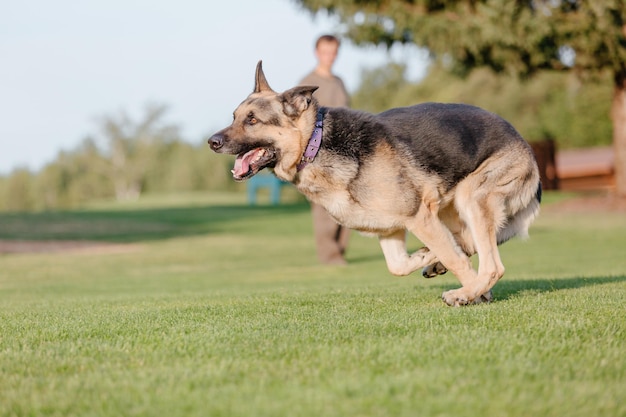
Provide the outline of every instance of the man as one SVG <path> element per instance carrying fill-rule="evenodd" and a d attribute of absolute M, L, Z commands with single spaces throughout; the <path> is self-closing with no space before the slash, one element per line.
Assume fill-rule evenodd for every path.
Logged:
<path fill-rule="evenodd" d="M 323 35 L 318 38 L 315 45 L 315 53 L 318 63 L 315 69 L 300 81 L 300 85 L 310 85 L 319 87 L 314 94 L 321 106 L 332 107 L 349 107 L 349 96 L 342 80 L 332 73 L 332 68 L 337 56 L 340 44 L 339 39 L 332 35 Z M 327 264 L 340 265 L 346 265 L 344 255 L 349 239 L 350 230 L 337 224 L 324 208 L 311 202 L 312 215 L 317 252 L 320 262 Z"/>

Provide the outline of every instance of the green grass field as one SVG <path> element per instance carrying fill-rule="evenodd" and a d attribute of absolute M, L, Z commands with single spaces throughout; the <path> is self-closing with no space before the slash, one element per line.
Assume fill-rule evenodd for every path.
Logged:
<path fill-rule="evenodd" d="M 495 303 L 461 308 L 449 308 L 440 301 L 441 292 L 459 286 L 452 275 L 425 281 L 418 272 L 402 279 L 389 275 L 376 240 L 353 233 L 346 267 L 325 267 L 316 263 L 308 205 L 296 202 L 274 207 L 247 207 L 243 195 L 193 195 L 176 198 L 151 197 L 128 205 L 100 204 L 81 211 L 0 215 L 0 239 L 45 240 L 89 240 L 125 244 L 113 251 L 0 254 L 0 416 L 457 416 L 626 416 L 626 215 L 622 213 L 569 214 L 551 210 L 549 201 L 526 242 L 514 240 L 501 247 L 507 274 L 494 289 Z M 415 240 L 408 241 L 412 250 L 420 246 Z"/>

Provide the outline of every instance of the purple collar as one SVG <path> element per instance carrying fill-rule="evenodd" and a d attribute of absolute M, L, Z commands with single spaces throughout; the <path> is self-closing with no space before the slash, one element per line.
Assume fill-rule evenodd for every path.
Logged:
<path fill-rule="evenodd" d="M 319 150 L 321 144 L 323 127 L 323 119 L 327 109 L 321 106 L 317 113 L 317 118 L 314 130 L 311 137 L 308 142 L 307 146 L 303 155 L 300 161 L 297 166 L 297 171 L 301 171 L 307 164 L 312 162 L 315 158 Z"/>

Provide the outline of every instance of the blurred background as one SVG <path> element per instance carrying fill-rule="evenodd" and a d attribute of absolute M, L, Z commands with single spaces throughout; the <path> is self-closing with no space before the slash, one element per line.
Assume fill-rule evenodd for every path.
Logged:
<path fill-rule="evenodd" d="M 323 33 L 337 34 L 343 42 L 334 71 L 343 78 L 351 95 L 353 108 L 375 112 L 426 101 L 461 102 L 479 105 L 508 119 L 535 148 L 546 189 L 599 191 L 615 196 L 626 196 L 625 158 L 626 140 L 626 7 L 620 2 L 546 1 L 514 2 L 464 1 L 250 0 L 225 2 L 118 0 L 98 2 L 3 2 L 0 14 L 0 211 L 36 211 L 75 208 L 101 200 L 132 201 L 143 195 L 197 191 L 243 191 L 245 185 L 233 183 L 230 173 L 232 160 L 212 153 L 205 144 L 207 136 L 231 122 L 233 108 L 252 91 L 254 66 L 260 58 L 271 86 L 279 92 L 294 86 L 314 66 L 313 43 Z"/>

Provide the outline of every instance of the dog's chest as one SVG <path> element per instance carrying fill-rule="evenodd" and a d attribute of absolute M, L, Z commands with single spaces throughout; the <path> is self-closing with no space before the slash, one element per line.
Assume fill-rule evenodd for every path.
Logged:
<path fill-rule="evenodd" d="M 363 171 L 359 173 L 356 164 L 337 164 L 333 166 L 320 164 L 319 166 L 311 166 L 300 175 L 299 180 L 295 183 L 299 191 L 303 194 L 312 202 L 323 206 L 337 222 L 352 229 L 369 232 L 377 232 L 401 227 L 405 217 L 397 209 L 399 204 L 394 204 L 394 199 L 387 199 L 384 192 L 378 192 L 376 184 L 371 184 L 365 180 Z M 389 185 L 385 183 L 383 187 L 390 189 Z"/>
<path fill-rule="evenodd" d="M 307 197 L 310 201 L 324 206 L 331 214 L 338 213 L 349 209 L 355 204 L 350 198 L 350 194 L 348 190 L 349 185 L 356 171 L 349 166 L 338 164 L 339 167 L 327 165 L 315 166 L 311 166 L 302 172 L 298 180 L 295 184 L 299 191 Z"/>
<path fill-rule="evenodd" d="M 348 227 L 358 230 L 364 229 L 371 222 L 364 219 L 368 216 L 367 211 L 353 199 L 351 195 L 344 189 L 320 187 L 319 185 L 312 185 L 314 186 L 298 188 L 310 201 L 324 207 L 329 214 L 339 223 Z"/>

